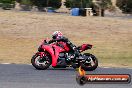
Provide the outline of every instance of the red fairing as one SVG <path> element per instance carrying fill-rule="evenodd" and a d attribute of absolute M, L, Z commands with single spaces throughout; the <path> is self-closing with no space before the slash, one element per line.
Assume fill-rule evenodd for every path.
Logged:
<path fill-rule="evenodd" d="M 57 62 L 59 55 L 59 53 L 65 51 L 64 49 L 60 47 L 55 45 L 56 44 L 52 44 L 48 45 L 42 45 L 42 48 L 49 52 L 52 58 L 52 65 L 54 68 L 57 64 Z M 53 50 L 53 48 L 54 48 L 54 49 Z"/>
<path fill-rule="evenodd" d="M 92 47 L 92 45 L 90 44 L 83 44 L 81 47 L 81 51 L 85 51 L 85 50 L 93 48 Z"/>

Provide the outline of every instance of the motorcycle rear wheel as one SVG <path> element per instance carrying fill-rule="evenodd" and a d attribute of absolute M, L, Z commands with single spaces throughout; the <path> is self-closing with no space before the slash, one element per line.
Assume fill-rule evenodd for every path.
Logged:
<path fill-rule="evenodd" d="M 89 64 L 86 63 L 87 60 L 83 63 L 82 68 L 87 71 L 91 71 L 95 70 L 98 66 L 98 60 L 94 55 L 87 53 L 82 54 L 84 55 L 88 58 L 91 58 L 92 60 L 92 62 Z M 93 62 L 93 65 L 91 65 L 92 63 Z"/>
<path fill-rule="evenodd" d="M 49 55 L 45 56 L 41 58 L 40 57 L 40 56 L 35 54 L 35 56 L 34 54 L 31 60 L 32 65 L 37 69 L 40 70 L 44 70 L 48 68 L 49 68 L 49 67 L 51 64 L 52 63 L 51 58 Z"/>

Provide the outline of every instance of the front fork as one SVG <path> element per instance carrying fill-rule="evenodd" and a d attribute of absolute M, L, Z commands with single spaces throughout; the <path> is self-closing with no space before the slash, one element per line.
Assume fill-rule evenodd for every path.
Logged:
<path fill-rule="evenodd" d="M 40 56 L 41 59 L 44 55 L 45 57 L 45 53 L 43 52 L 37 52 L 36 54 Z"/>

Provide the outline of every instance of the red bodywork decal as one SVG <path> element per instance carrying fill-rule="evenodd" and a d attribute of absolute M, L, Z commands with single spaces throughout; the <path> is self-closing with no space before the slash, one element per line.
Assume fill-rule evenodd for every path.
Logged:
<path fill-rule="evenodd" d="M 60 47 L 55 45 L 49 46 L 51 45 L 43 45 L 42 48 L 49 52 L 50 56 L 51 54 L 52 60 L 52 65 L 54 68 L 57 64 L 57 62 L 59 55 L 60 51 L 61 52 L 65 50 Z M 54 47 L 54 51 L 53 49 Z"/>

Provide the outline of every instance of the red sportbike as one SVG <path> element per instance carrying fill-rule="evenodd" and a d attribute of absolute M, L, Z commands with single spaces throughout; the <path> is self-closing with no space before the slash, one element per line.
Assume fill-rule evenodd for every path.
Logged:
<path fill-rule="evenodd" d="M 50 44 L 47 43 L 47 40 L 43 40 L 45 41 L 39 46 L 38 51 L 35 55 L 34 54 L 31 60 L 32 65 L 37 69 L 41 70 L 45 70 L 45 69 L 49 68 L 50 65 L 52 65 L 52 67 L 57 68 L 64 68 L 68 67 L 79 68 L 77 67 L 82 66 L 84 70 L 89 71 L 95 70 L 96 69 L 98 65 L 98 61 L 96 57 L 93 55 L 89 53 L 86 53 L 82 54 L 83 51 L 87 50 L 92 48 L 92 45 L 88 44 L 84 44 L 78 47 L 74 46 L 77 53 L 78 53 L 77 55 L 74 51 L 70 50 L 70 49 L 66 43 L 62 42 L 57 42 Z"/>

